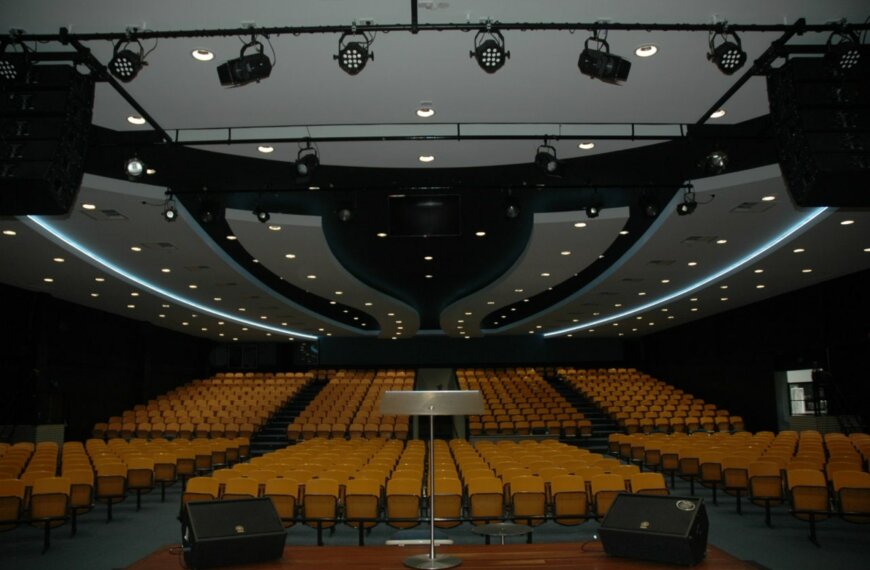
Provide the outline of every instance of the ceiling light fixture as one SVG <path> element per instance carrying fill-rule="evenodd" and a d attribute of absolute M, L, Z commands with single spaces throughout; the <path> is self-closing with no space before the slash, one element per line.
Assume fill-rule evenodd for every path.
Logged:
<path fill-rule="evenodd" d="M 726 109 L 722 108 L 719 108 L 719 109 L 710 114 L 710 118 L 713 119 L 718 119 L 724 117 L 727 113 Z"/>
<path fill-rule="evenodd" d="M 252 212 L 257 219 L 261 223 L 265 223 L 269 221 L 271 217 L 268 211 L 267 211 L 260 206 L 256 206 Z"/>
<path fill-rule="evenodd" d="M 167 198 L 164 203 L 163 208 L 162 214 L 164 219 L 168 222 L 173 222 L 177 220 L 178 214 L 173 197 L 171 193 L 167 193 Z"/>
<path fill-rule="evenodd" d="M 147 122 L 142 116 L 138 115 L 128 115 L 126 119 L 128 123 L 139 126 L 139 125 L 143 125 Z"/>
<path fill-rule="evenodd" d="M 829 37 L 827 41 L 827 50 L 825 57 L 829 63 L 838 72 L 846 72 L 854 68 L 859 64 L 861 57 L 860 43 L 857 36 L 854 32 L 838 31 L 834 31 Z"/>
<path fill-rule="evenodd" d="M 339 40 L 338 54 L 334 55 L 333 59 L 338 61 L 340 69 L 351 75 L 355 75 L 361 72 L 366 65 L 369 59 L 374 60 L 373 52 L 369 50 L 374 37 L 364 32 L 356 32 L 355 25 L 350 32 L 343 33 Z"/>
<path fill-rule="evenodd" d="M 252 36 L 251 41 L 244 44 L 241 49 L 239 58 L 229 60 L 216 68 L 221 86 L 236 87 L 246 85 L 253 82 L 257 82 L 270 76 L 273 65 L 272 61 L 263 53 L 263 44 L 256 40 L 256 36 Z M 254 50 L 252 54 L 245 54 L 249 50 Z"/>
<path fill-rule="evenodd" d="M 9 31 L 9 35 L 12 41 L 4 40 L 0 45 L 0 79 L 7 81 L 13 81 L 19 78 L 23 74 L 25 66 L 27 62 L 28 49 L 24 43 L 17 39 L 23 30 L 13 29 Z M 23 53 L 6 53 L 6 48 L 12 46 L 20 48 Z"/>
<path fill-rule="evenodd" d="M 436 156 L 432 155 L 421 155 L 417 157 L 419 161 L 425 163 L 429 163 L 434 161 Z"/>
<path fill-rule="evenodd" d="M 693 213 L 697 207 L 697 204 L 693 188 L 690 187 L 685 190 L 683 201 L 678 204 L 676 208 L 677 215 L 684 216 L 689 215 Z"/>
<path fill-rule="evenodd" d="M 720 174 L 726 170 L 729 160 L 728 154 L 721 150 L 714 150 L 705 157 L 703 165 L 707 173 L 715 175 Z"/>
<path fill-rule="evenodd" d="M 491 29 L 491 22 L 487 22 L 486 29 L 479 31 L 476 35 L 474 41 L 474 50 L 469 53 L 470 57 L 475 59 L 480 67 L 486 72 L 492 74 L 502 68 L 506 61 L 510 56 L 510 52 L 505 50 L 505 43 L 504 38 L 500 31 Z"/>
<path fill-rule="evenodd" d="M 557 174 L 559 170 L 559 164 L 555 148 L 547 143 L 546 138 L 544 144 L 538 147 L 536 153 L 534 161 L 535 166 L 544 174 L 552 176 Z"/>
<path fill-rule="evenodd" d="M 578 143 L 578 148 L 582 150 L 590 150 L 594 148 L 596 143 L 589 141 L 588 142 L 584 142 Z"/>
<path fill-rule="evenodd" d="M 656 54 L 658 50 L 657 46 L 653 44 L 644 44 L 637 47 L 635 51 L 636 56 L 644 58 L 650 57 Z"/>
<path fill-rule="evenodd" d="M 719 69 L 723 73 L 727 75 L 731 75 L 741 68 L 745 63 L 748 55 L 743 51 L 741 41 L 738 35 L 732 32 L 728 32 L 724 25 L 721 32 L 711 32 L 709 38 L 709 51 L 707 55 L 708 60 L 712 61 Z M 719 42 L 716 46 L 717 38 L 719 38 Z M 732 40 L 728 40 L 729 36 Z"/>
<path fill-rule="evenodd" d="M 297 155 L 297 159 L 295 165 L 295 169 L 298 176 L 304 178 L 310 177 L 319 166 L 320 162 L 318 149 L 313 146 L 309 140 L 304 148 L 300 149 Z"/>
<path fill-rule="evenodd" d="M 661 210 L 657 201 L 651 196 L 643 194 L 641 197 L 639 204 L 644 215 L 650 218 L 654 218 L 658 216 Z"/>
<path fill-rule="evenodd" d="M 632 63 L 619 56 L 611 54 L 608 42 L 606 40 L 606 31 L 595 30 L 592 36 L 585 41 L 584 49 L 579 56 L 578 65 L 580 72 L 594 79 L 598 79 L 604 82 L 612 84 L 618 84 L 627 80 Z M 597 44 L 597 49 L 590 47 L 590 42 Z"/>
<path fill-rule="evenodd" d="M 214 56 L 213 52 L 207 49 L 203 48 L 194 49 L 191 53 L 191 56 L 195 59 L 199 61 L 205 62 L 213 60 Z"/>
<path fill-rule="evenodd" d="M 136 156 L 134 156 L 125 162 L 125 172 L 128 178 L 129 179 L 134 181 L 139 179 L 144 174 L 146 169 L 143 161 Z"/>
<path fill-rule="evenodd" d="M 416 115 L 421 118 L 429 118 L 433 117 L 436 113 L 434 109 L 431 102 L 421 102 L 420 107 L 416 111 Z"/>
<path fill-rule="evenodd" d="M 126 83 L 132 81 L 137 75 L 144 65 L 148 65 L 145 59 L 146 54 L 142 45 L 139 41 L 133 40 L 119 40 L 114 47 L 113 55 L 108 64 L 107 67 L 111 75 Z M 138 49 L 135 51 L 126 48 L 131 46 Z"/>
<path fill-rule="evenodd" d="M 259 145 L 257 149 L 260 153 L 267 154 L 274 152 L 274 147 L 271 145 Z"/>
<path fill-rule="evenodd" d="M 588 205 L 585 209 L 587 217 L 591 219 L 597 218 L 600 214 L 600 209 L 598 205 Z M 585 224 L 581 225 L 575 224 L 575 227 L 585 227 Z"/>

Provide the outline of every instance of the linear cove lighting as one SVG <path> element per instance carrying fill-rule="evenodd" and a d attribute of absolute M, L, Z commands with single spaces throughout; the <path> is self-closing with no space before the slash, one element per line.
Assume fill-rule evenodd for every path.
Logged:
<path fill-rule="evenodd" d="M 288 329 L 273 326 L 242 318 L 199 303 L 156 285 L 128 271 L 97 254 L 64 233 L 42 217 L 30 215 L 26 217 L 46 232 L 69 247 L 85 256 L 99 265 L 157 295 L 187 306 L 195 310 L 215 316 L 241 324 L 285 335 L 312 340 L 318 340 L 316 336 Z"/>
<path fill-rule="evenodd" d="M 673 301 L 699 289 L 744 266 L 775 247 L 796 233 L 829 209 L 825 207 L 820 207 L 813 210 L 788 229 L 740 259 L 686 287 L 672 293 L 626 310 L 603 318 L 544 333 L 543 337 L 559 336 L 580 330 L 623 319 Z"/>

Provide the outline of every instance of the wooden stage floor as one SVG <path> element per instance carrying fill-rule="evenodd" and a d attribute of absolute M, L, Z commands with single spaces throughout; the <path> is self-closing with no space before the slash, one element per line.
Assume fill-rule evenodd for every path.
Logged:
<path fill-rule="evenodd" d="M 584 544 L 576 543 L 485 545 L 454 545 L 439 547 L 435 553 L 456 556 L 464 562 L 458 567 L 464 570 L 503 569 L 519 570 L 526 569 L 567 570 L 601 570 L 687 568 L 682 566 L 611 557 L 604 553 L 601 544 L 596 542 Z M 412 555 L 429 553 L 429 547 L 368 546 L 362 547 L 350 546 L 328 547 L 302 546 L 286 546 L 282 559 L 270 562 L 220 568 L 242 570 L 387 570 L 406 568 L 402 561 Z M 128 570 L 176 570 L 183 567 L 178 545 L 164 547 L 129 567 Z M 758 570 L 759 566 L 739 560 L 721 550 L 708 545 L 706 558 L 694 569 L 729 570 Z"/>

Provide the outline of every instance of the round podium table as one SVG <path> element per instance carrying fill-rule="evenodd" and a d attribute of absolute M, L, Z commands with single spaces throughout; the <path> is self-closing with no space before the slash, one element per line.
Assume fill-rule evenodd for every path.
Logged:
<path fill-rule="evenodd" d="M 531 526 L 507 522 L 502 522 L 498 523 L 494 523 L 477 526 L 472 528 L 472 532 L 486 537 L 487 545 L 492 537 L 500 537 L 501 544 L 505 544 L 505 537 L 512 536 L 530 535 L 533 530 Z"/>

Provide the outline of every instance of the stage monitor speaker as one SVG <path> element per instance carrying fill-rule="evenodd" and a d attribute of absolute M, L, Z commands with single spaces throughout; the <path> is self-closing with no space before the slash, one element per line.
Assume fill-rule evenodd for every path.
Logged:
<path fill-rule="evenodd" d="M 860 65 L 848 72 L 836 72 L 826 58 L 793 58 L 768 76 L 767 83 L 770 109 L 781 170 L 789 192 L 798 206 L 870 207 L 870 98 L 870 76 L 867 65 Z"/>
<path fill-rule="evenodd" d="M 72 65 L 22 63 L 20 78 L 0 82 L 0 215 L 46 214 L 51 215 L 65 214 L 73 207 L 83 177 L 94 98 L 94 80 L 92 76 L 80 74 Z"/>
<path fill-rule="evenodd" d="M 705 508 L 702 499 L 670 496 L 638 495 L 624 493 L 617 496 L 601 525 L 599 533 L 605 552 L 610 555 L 622 557 L 684 565 L 695 565 L 705 557 L 709 524 Z"/>
<path fill-rule="evenodd" d="M 182 543 L 185 562 L 192 568 L 203 569 L 227 565 L 236 565 L 280 559 L 285 545 L 286 532 L 270 498 L 236 500 L 193 502 L 186 503 L 182 528 Z"/>

